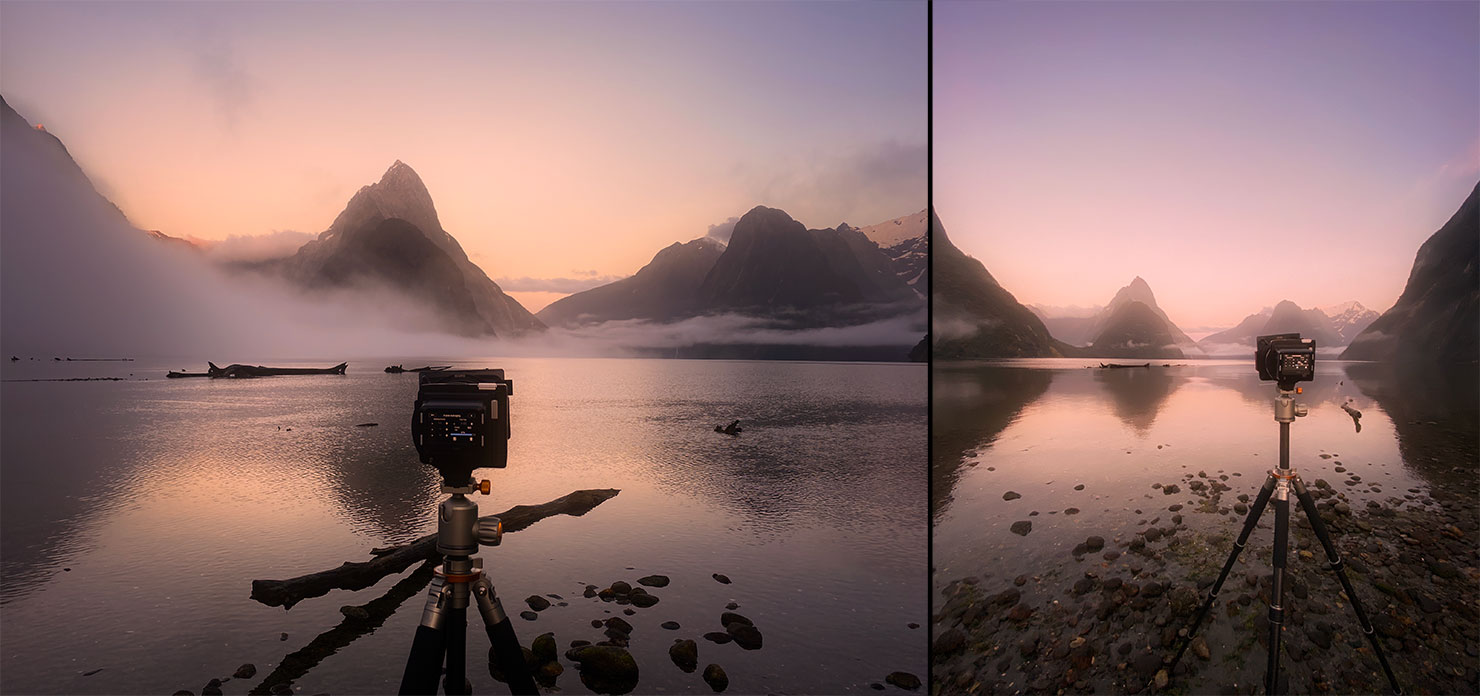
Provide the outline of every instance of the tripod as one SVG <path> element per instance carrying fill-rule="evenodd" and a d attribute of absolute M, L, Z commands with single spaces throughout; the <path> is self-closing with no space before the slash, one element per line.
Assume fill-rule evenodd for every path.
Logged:
<path fill-rule="evenodd" d="M 445 656 L 446 676 L 443 687 L 446 694 L 466 694 L 466 612 L 471 596 L 476 602 L 495 656 L 515 695 L 536 695 L 537 690 L 511 622 L 502 607 L 492 583 L 484 573 L 482 559 L 475 557 L 479 543 L 495 547 L 501 542 L 502 528 L 497 518 L 479 522 L 477 505 L 465 496 L 475 491 L 489 493 L 489 482 L 485 480 L 478 486 L 449 487 L 445 482 L 441 490 L 452 495 L 439 505 L 437 550 L 444 555 L 444 564 L 437 567 L 429 588 L 427 602 L 409 654 L 399 693 L 435 695 Z"/>
<path fill-rule="evenodd" d="M 1249 511 L 1247 518 L 1230 554 L 1204 602 L 1200 606 L 1180 647 L 1167 669 L 1169 675 L 1173 673 L 1211 607 L 1270 499 L 1274 498 L 1275 516 L 1272 584 L 1268 618 L 1270 630 L 1265 686 L 1267 695 L 1279 693 L 1280 652 L 1284 614 L 1283 598 L 1289 524 L 1289 493 L 1293 490 L 1327 556 L 1328 567 L 1338 578 L 1362 629 L 1379 660 L 1394 694 L 1402 692 L 1370 622 L 1346 574 L 1343 562 L 1333 545 L 1316 507 L 1314 498 L 1289 463 L 1290 424 L 1297 418 L 1308 414 L 1306 405 L 1294 403 L 1294 386 L 1281 383 L 1274 404 L 1274 416 L 1280 427 L 1279 469 L 1271 470 Z"/>

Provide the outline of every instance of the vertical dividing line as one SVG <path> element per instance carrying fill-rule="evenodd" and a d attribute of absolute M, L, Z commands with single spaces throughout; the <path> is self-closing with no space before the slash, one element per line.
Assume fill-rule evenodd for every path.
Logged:
<path fill-rule="evenodd" d="M 932 647 L 934 624 L 934 515 L 935 509 L 933 471 L 934 467 L 933 426 L 933 292 L 930 286 L 934 279 L 933 259 L 935 246 L 934 234 L 933 185 L 933 0 L 927 0 L 926 7 L 926 119 L 927 166 L 926 171 L 926 235 L 927 247 L 926 274 L 929 282 L 924 290 L 926 295 L 926 384 L 927 388 L 926 479 L 926 515 L 927 535 L 926 572 L 927 614 L 922 624 L 926 649 L 925 673 L 923 679 L 928 694 L 934 683 Z"/>

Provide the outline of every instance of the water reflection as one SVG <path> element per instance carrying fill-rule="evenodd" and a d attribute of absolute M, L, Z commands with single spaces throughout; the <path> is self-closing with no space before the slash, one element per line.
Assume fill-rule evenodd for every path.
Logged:
<path fill-rule="evenodd" d="M 303 603 L 287 613 L 249 600 L 251 579 L 292 577 L 363 559 L 371 548 L 432 532 L 438 493 L 436 474 L 418 461 L 407 434 L 416 378 L 383 374 L 378 361 L 352 361 L 349 375 L 234 381 L 157 379 L 145 382 L 23 383 L 3 386 L 3 494 L 5 631 L 32 637 L 6 652 L 0 691 L 141 692 L 194 687 L 245 662 L 284 665 L 305 689 L 373 693 L 394 691 L 418 612 L 395 611 L 380 630 L 358 635 L 325 629 L 343 621 L 337 607 L 389 592 L 400 578 L 386 578 L 376 589 Z M 551 519 L 484 554 L 506 600 L 554 592 L 572 601 L 518 626 L 526 639 L 544 631 L 590 639 L 591 600 L 579 599 L 582 585 L 661 573 L 674 578 L 657 609 L 631 619 L 643 635 L 660 636 L 658 622 L 673 619 L 698 636 L 732 600 L 765 630 L 766 650 L 725 656 L 733 690 L 860 693 L 894 669 L 924 674 L 925 642 L 907 625 L 925 614 L 926 372 L 924 366 L 695 362 L 687 361 L 519 359 L 469 362 L 507 368 L 518 377 L 509 468 L 476 472 L 493 481 L 493 495 L 477 499 L 484 512 L 549 500 L 579 488 L 621 488 L 622 494 L 593 517 Z M 58 597 L 107 597 L 74 631 L 54 632 Z M 690 690 L 684 674 L 644 668 L 644 690 Z M 633 654 L 643 666 L 667 664 L 667 641 L 634 642 Z M 739 438 L 713 433 L 712 426 L 739 418 L 746 430 Z M 574 672 L 566 672 L 560 690 L 585 693 Z M 83 664 L 107 667 L 106 681 L 81 675 Z M 476 690 L 498 689 L 470 669 Z M 808 661 L 787 662 L 776 657 L 806 652 Z M 714 572 L 729 574 L 735 584 L 714 583 Z"/>
<path fill-rule="evenodd" d="M 1102 370 L 1072 359 L 934 366 L 934 462 L 937 505 L 933 515 L 935 566 L 946 582 L 968 575 L 1043 572 L 1064 562 L 1066 551 L 1093 534 L 1110 540 L 1127 535 L 1173 505 L 1196 510 L 1203 501 L 1180 479 L 1204 476 L 1251 493 L 1278 457 L 1278 428 L 1272 412 L 1275 384 L 1259 380 L 1251 361 L 1202 361 L 1166 368 Z M 1447 389 L 1416 379 L 1364 375 L 1362 367 L 1329 361 L 1297 399 L 1311 409 L 1292 429 L 1291 460 L 1310 482 L 1323 478 L 1341 490 L 1354 507 L 1368 503 L 1426 505 L 1424 489 L 1446 484 L 1441 476 L 1459 462 L 1474 467 L 1476 442 L 1474 378 L 1449 375 Z M 1222 505 L 1211 515 L 1188 515 L 1186 524 L 1215 526 L 1230 506 Z M 1340 406 L 1349 402 L 1364 413 L 1360 433 Z M 1027 538 L 1010 532 L 1011 524 L 1027 521 L 1033 525 Z M 1182 483 L 1180 492 L 1163 492 L 1172 483 Z"/>
<path fill-rule="evenodd" d="M 1116 416 L 1143 436 L 1149 431 L 1162 407 L 1174 391 L 1184 382 L 1185 378 L 1161 367 L 1144 368 L 1094 369 L 1094 380 L 1109 394 L 1112 407 Z"/>
<path fill-rule="evenodd" d="M 951 506 L 952 494 L 967 456 L 991 445 L 1002 431 L 1017 420 L 1022 411 L 1046 392 L 1053 381 L 1053 370 L 1011 367 L 966 363 L 938 363 L 932 367 L 932 399 L 934 406 L 930 428 L 933 447 L 931 498 L 933 517 L 939 517 Z"/>
<path fill-rule="evenodd" d="M 142 463 L 131 458 L 115 444 L 128 432 L 128 424 L 114 411 L 97 411 L 76 407 L 96 399 L 104 383 L 12 383 L 0 390 L 0 414 L 6 435 L 0 439 L 0 461 L 7 462 L 0 494 L 0 569 L 0 605 L 23 596 L 58 571 L 68 559 L 88 551 L 93 541 L 84 531 L 89 521 L 105 515 L 127 501 L 118 492 L 135 476 Z M 61 412 L 86 421 L 87 436 L 52 436 L 39 443 L 29 442 L 20 434 L 57 432 Z M 107 386 L 134 389 L 136 385 L 111 384 Z"/>
<path fill-rule="evenodd" d="M 1449 486 L 1471 478 L 1453 470 L 1457 468 L 1472 472 L 1480 465 L 1480 391 L 1475 386 L 1480 383 L 1480 370 L 1474 365 L 1410 367 L 1370 363 L 1350 363 L 1345 372 L 1361 393 L 1374 401 L 1390 418 L 1395 428 L 1399 450 L 1405 463 L 1435 486 Z"/>

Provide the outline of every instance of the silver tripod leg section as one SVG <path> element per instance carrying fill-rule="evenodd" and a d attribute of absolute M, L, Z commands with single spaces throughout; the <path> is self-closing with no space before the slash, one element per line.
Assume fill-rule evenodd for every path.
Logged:
<path fill-rule="evenodd" d="M 420 625 L 437 630 L 444 629 L 452 601 L 452 588 L 448 587 L 444 577 L 436 574 L 429 585 L 427 602 L 422 615 Z"/>

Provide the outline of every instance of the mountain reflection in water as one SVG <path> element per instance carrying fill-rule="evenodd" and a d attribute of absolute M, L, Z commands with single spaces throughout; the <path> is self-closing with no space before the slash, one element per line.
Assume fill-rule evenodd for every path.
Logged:
<path fill-rule="evenodd" d="M 1273 383 L 1259 381 L 1251 361 L 1183 361 L 1167 367 L 1100 369 L 1085 360 L 1047 359 L 940 363 L 933 366 L 934 546 L 938 584 L 991 569 L 1036 572 L 1063 562 L 1066 551 L 1092 533 L 1108 537 L 1135 529 L 1135 508 L 1156 508 L 1162 497 L 1152 484 L 1170 483 L 1190 472 L 1229 476 L 1228 485 L 1254 490 L 1277 459 L 1278 427 L 1272 415 Z M 1304 383 L 1299 399 L 1311 412 L 1292 427 L 1292 462 L 1308 481 L 1341 478 L 1334 466 L 1361 477 L 1362 484 L 1342 489 L 1355 504 L 1454 483 L 1451 471 L 1476 469 L 1477 417 L 1474 370 L 1431 375 L 1398 374 L 1376 365 L 1322 361 L 1314 382 Z M 1027 538 L 1008 533 L 1008 526 L 1023 519 L 1033 522 Z M 1362 411 L 1360 433 L 1342 403 Z M 1009 490 L 1021 497 L 1003 500 Z"/>

